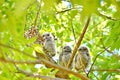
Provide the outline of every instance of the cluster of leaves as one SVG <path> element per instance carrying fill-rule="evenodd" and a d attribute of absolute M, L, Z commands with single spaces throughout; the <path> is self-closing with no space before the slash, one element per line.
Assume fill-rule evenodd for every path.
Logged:
<path fill-rule="evenodd" d="M 120 15 L 119 17 L 120 11 L 120 1 L 118 0 L 70 0 L 71 6 L 71 8 L 67 8 L 64 3 L 60 1 L 62 0 L 36 0 L 38 1 L 32 0 L 1 0 L 0 3 L 0 43 L 2 43 L 10 46 L 33 55 L 34 52 L 34 48 L 39 45 L 34 44 L 29 47 L 28 44 L 32 44 L 36 39 L 36 37 L 34 37 L 28 40 L 24 37 L 24 31 L 25 31 L 32 27 L 35 23 L 37 12 L 40 6 L 40 13 L 37 19 L 35 27 L 36 25 L 39 29 L 39 33 L 42 34 L 45 32 L 50 32 L 57 36 L 57 41 L 56 41 L 58 53 L 57 54 L 58 56 L 61 51 L 62 46 L 69 44 L 74 48 L 75 44 L 78 39 L 80 35 L 84 25 L 85 25 L 86 19 L 89 16 L 91 16 L 91 20 L 88 28 L 82 41 L 82 45 L 83 44 L 87 45 L 90 49 L 92 58 L 92 62 L 95 59 L 98 54 L 102 52 L 102 53 L 97 59 L 93 66 L 93 69 L 98 69 L 95 71 L 91 71 L 89 75 L 90 79 L 94 80 L 98 79 L 103 80 L 109 79 L 115 80 L 119 78 L 120 80 L 120 72 L 109 72 L 109 70 L 113 69 L 115 70 L 120 69 L 120 57 Z M 25 76 L 25 75 L 19 73 L 15 73 L 18 72 L 13 64 L 5 63 L 0 62 L 0 79 L 5 80 L 16 80 L 25 79 L 36 80 L 36 78 L 30 78 Z M 5 48 L 0 45 L 0 58 L 9 58 L 15 60 L 20 60 L 24 61 L 35 60 L 35 59 L 25 55 L 21 53 L 8 48 Z M 34 73 L 39 73 L 43 75 L 45 75 L 54 76 L 55 72 L 51 73 L 49 69 L 42 67 L 40 69 L 36 69 L 34 65 L 31 65 L 23 64 L 18 66 L 24 70 Z M 72 80 L 77 80 L 77 77 L 71 76 Z M 106 70 L 104 71 L 98 71 L 102 69 Z"/>

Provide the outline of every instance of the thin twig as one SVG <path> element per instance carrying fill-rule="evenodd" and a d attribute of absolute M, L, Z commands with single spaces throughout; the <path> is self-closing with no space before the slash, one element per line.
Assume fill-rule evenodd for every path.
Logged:
<path fill-rule="evenodd" d="M 110 53 L 116 58 L 119 60 L 120 60 L 120 56 L 119 56 L 115 54 L 113 54 L 115 53 L 109 50 L 107 49 L 109 48 L 106 48 L 104 43 L 102 38 L 101 41 L 101 42 L 103 46 L 102 48 L 106 50 L 106 51 Z"/>
<path fill-rule="evenodd" d="M 71 28 L 72 26 L 72 30 L 75 42 L 76 44 L 76 37 L 75 32 L 71 21 L 71 26 L 72 24 Z"/>
<path fill-rule="evenodd" d="M 69 11 L 73 9 L 74 8 L 69 8 L 71 9 L 67 9 L 60 11 L 56 12 L 56 14 L 63 13 L 67 11 Z"/>
<path fill-rule="evenodd" d="M 115 21 L 117 21 L 117 19 L 111 17 L 106 15 L 99 12 L 99 16 L 100 15 L 108 19 Z M 119 19 L 118 18 L 118 20 L 119 20 Z"/>
<path fill-rule="evenodd" d="M 75 55 L 77 51 L 79 46 L 80 46 L 81 42 L 82 41 L 86 31 L 90 21 L 90 16 L 87 20 L 86 25 L 85 23 L 84 29 L 83 29 L 78 41 L 76 44 L 71 57 L 70 58 L 70 59 L 67 66 L 70 67 L 71 64 Z"/>
<path fill-rule="evenodd" d="M 101 80 L 97 77 L 97 74 L 96 76 L 93 72 L 93 74 L 97 80 Z"/>
<path fill-rule="evenodd" d="M 100 54 L 102 54 L 102 52 L 98 54 L 97 55 L 94 60 L 92 64 L 88 73 L 87 74 L 88 77 L 90 72 L 91 72 L 92 68 L 95 63 L 95 62 Z M 104 49 L 103 53 L 105 51 Z"/>
<path fill-rule="evenodd" d="M 113 54 L 115 53 L 109 50 L 107 50 L 109 49 L 105 47 L 103 43 L 103 49 L 104 49 L 108 52 L 112 54 L 113 56 L 119 60 L 120 60 L 120 56 L 119 56 L 115 54 Z"/>
<path fill-rule="evenodd" d="M 97 71 L 104 72 L 102 71 L 111 72 L 120 72 L 120 69 L 93 69 L 90 71 Z"/>
<path fill-rule="evenodd" d="M 28 56 L 32 58 L 37 58 L 23 51 L 20 51 L 20 50 L 7 45 L 0 43 L 1 48 L 2 47 L 5 47 L 11 49 L 12 49 L 21 53 L 23 53 L 23 54 Z"/>
<path fill-rule="evenodd" d="M 38 7 L 38 10 L 36 16 L 34 23 L 34 26 L 36 26 L 39 15 L 41 6 L 41 3 Z"/>
<path fill-rule="evenodd" d="M 116 19 L 106 15 L 99 12 L 98 12 L 100 16 L 102 16 L 108 19 L 115 21 L 120 20 L 120 19 Z M 69 8 L 71 9 L 67 9 L 60 11 L 56 12 L 56 14 L 63 13 L 74 9 L 78 9 L 76 8 Z"/>
<path fill-rule="evenodd" d="M 90 72 L 91 72 L 92 68 L 95 63 L 95 62 L 100 55 L 101 54 L 106 50 L 104 50 L 102 51 L 98 54 L 97 55 L 94 60 L 92 64 L 88 73 L 87 74 L 88 77 Z"/>
<path fill-rule="evenodd" d="M 25 17 L 24 29 L 24 32 L 26 30 L 27 26 L 27 14 Z"/>
<path fill-rule="evenodd" d="M 113 54 L 115 53 L 111 51 L 105 48 L 104 48 L 106 51 L 110 53 L 119 60 L 120 60 L 120 56 L 119 56 L 115 54 Z"/>
<path fill-rule="evenodd" d="M 27 14 L 26 15 L 25 17 L 24 31 L 26 29 L 26 26 L 27 26 Z M 29 6 L 26 8 L 26 12 L 33 4 L 35 4 L 36 1 L 34 1 L 33 3 L 29 4 Z M 27 12 L 26 13 L 27 13 Z"/>

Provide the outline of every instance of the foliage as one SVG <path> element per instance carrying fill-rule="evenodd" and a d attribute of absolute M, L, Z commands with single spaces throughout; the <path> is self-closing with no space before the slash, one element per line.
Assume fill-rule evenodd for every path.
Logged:
<path fill-rule="evenodd" d="M 92 63 L 98 54 L 101 53 L 96 60 L 92 68 L 98 70 L 94 71 L 90 71 L 89 78 L 93 80 L 109 80 L 107 79 L 114 80 L 119 80 L 120 78 L 120 71 L 116 71 L 120 68 L 120 15 L 119 17 L 120 11 L 120 1 L 118 0 L 70 0 L 69 5 L 73 6 L 70 9 L 67 4 L 63 4 L 65 3 L 60 1 L 62 0 L 36 0 L 38 1 L 32 0 L 1 0 L 0 3 L 0 43 L 11 46 L 12 47 L 25 52 L 29 53 L 30 55 L 34 55 L 34 50 L 36 47 L 38 51 L 42 52 L 41 48 L 39 49 L 37 48 L 42 47 L 37 44 L 32 43 L 36 40 L 36 36 L 30 39 L 26 39 L 24 36 L 24 32 L 31 28 L 35 23 L 38 28 L 41 35 L 45 32 L 50 32 L 54 34 L 57 38 L 56 42 L 57 46 L 57 52 L 58 50 L 57 57 L 58 57 L 62 47 L 67 44 L 71 45 L 74 49 L 75 44 L 79 37 L 84 26 L 86 22 L 87 17 L 91 16 L 91 18 L 90 23 L 82 41 L 82 45 L 83 44 L 87 45 L 90 49 L 91 54 L 92 58 Z M 25 75 L 21 73 L 16 73 L 18 72 L 15 67 L 14 64 L 8 63 L 0 62 L 0 79 L 3 80 L 36 80 L 39 78 L 33 78 L 26 76 Z M 15 60 L 24 61 L 35 60 L 35 59 L 28 56 L 12 49 L 8 48 L 6 48 L 0 45 L 0 58 L 11 59 Z M 56 71 L 52 72 L 49 71 L 52 70 L 43 66 L 43 64 L 41 68 L 36 68 L 35 65 L 23 64 L 19 64 L 18 66 L 22 69 L 32 73 L 39 73 L 43 75 L 48 76 L 54 77 Z M 78 78 L 70 74 L 70 78 L 73 80 L 78 80 Z M 39 9 L 39 8 L 40 5 L 40 13 L 36 19 L 36 16 Z M 104 69 L 104 71 L 98 71 L 102 69 Z M 111 70 L 117 70 L 115 71 L 109 71 Z M 37 21 L 34 20 L 37 19 Z"/>

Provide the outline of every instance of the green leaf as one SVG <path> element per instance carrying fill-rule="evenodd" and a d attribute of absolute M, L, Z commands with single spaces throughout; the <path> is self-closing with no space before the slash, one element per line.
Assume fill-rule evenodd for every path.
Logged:
<path fill-rule="evenodd" d="M 43 50 L 42 45 L 40 46 L 36 46 L 35 45 L 34 50 L 42 54 L 44 54 Z"/>

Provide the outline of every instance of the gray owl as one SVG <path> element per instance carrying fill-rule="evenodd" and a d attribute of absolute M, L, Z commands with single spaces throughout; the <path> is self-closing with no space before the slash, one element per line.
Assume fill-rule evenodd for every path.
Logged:
<path fill-rule="evenodd" d="M 54 38 L 52 34 L 48 32 L 44 33 L 42 36 L 44 41 L 43 44 L 43 49 L 46 54 L 51 57 L 55 56 L 56 52 L 56 46 Z"/>
<path fill-rule="evenodd" d="M 69 60 L 72 54 L 72 50 L 70 46 L 64 46 L 62 50 L 62 52 L 59 57 L 59 61 L 60 65 L 65 66 L 63 67 L 67 67 L 68 63 Z M 71 67 L 69 68 L 72 68 L 72 64 Z"/>
<path fill-rule="evenodd" d="M 82 46 L 78 49 L 78 53 L 75 58 L 75 69 L 78 70 L 82 69 L 86 69 L 90 62 L 91 58 L 90 57 L 89 48 L 86 46 Z"/>

